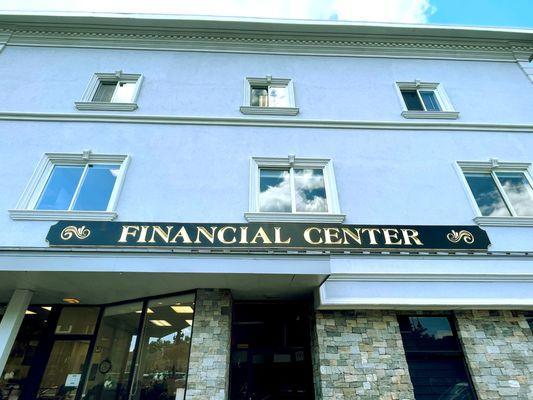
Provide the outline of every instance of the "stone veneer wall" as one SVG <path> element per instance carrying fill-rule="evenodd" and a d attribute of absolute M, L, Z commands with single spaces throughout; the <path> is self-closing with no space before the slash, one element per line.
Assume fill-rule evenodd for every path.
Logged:
<path fill-rule="evenodd" d="M 316 400 L 334 400 L 347 399 L 370 400 L 414 399 L 413 391 L 396 314 L 388 311 L 316 311 L 312 339 L 313 364 Z"/>
<path fill-rule="evenodd" d="M 520 400 L 533 399 L 533 335 L 523 313 L 514 311 L 459 311 L 455 313 L 458 327 L 458 334 L 462 342 L 466 359 L 479 400 L 498 399 Z"/>
<path fill-rule="evenodd" d="M 186 395 L 186 400 L 226 400 L 228 396 L 230 358 L 231 322 L 232 298 L 229 290 L 212 289 L 199 289 L 196 296 L 194 320 L 193 326 Z"/>

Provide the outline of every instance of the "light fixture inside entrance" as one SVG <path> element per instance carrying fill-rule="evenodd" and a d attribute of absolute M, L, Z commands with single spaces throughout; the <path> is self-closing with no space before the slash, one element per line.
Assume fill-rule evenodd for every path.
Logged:
<path fill-rule="evenodd" d="M 172 326 L 168 321 L 164 320 L 150 320 L 150 322 L 157 326 L 162 327 L 167 327 Z"/>
<path fill-rule="evenodd" d="M 148 308 L 147 309 L 147 314 L 152 314 L 155 312 L 152 309 Z M 134 312 L 137 313 L 139 314 L 142 313 L 142 310 L 138 310 Z"/>
<path fill-rule="evenodd" d="M 62 301 L 66 303 L 72 304 L 76 304 L 80 303 L 80 300 L 76 298 L 63 298 Z"/>
<path fill-rule="evenodd" d="M 185 320 L 185 321 L 188 325 L 192 326 L 193 322 L 193 320 Z"/>
<path fill-rule="evenodd" d="M 189 306 L 174 305 L 170 307 L 174 310 L 173 311 L 179 314 L 188 314 L 193 313 L 194 309 L 190 306 Z"/>
<path fill-rule="evenodd" d="M 25 315 L 35 315 L 36 313 L 36 312 L 28 310 L 26 310 L 25 313 Z"/>
<path fill-rule="evenodd" d="M 52 307 L 50 306 L 42 306 L 41 308 L 47 311 L 51 311 Z"/>

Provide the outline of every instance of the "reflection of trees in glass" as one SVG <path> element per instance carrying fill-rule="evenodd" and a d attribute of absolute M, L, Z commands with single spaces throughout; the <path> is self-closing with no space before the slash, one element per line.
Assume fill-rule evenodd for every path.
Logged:
<path fill-rule="evenodd" d="M 147 352 L 145 361 L 146 365 L 146 371 L 151 372 L 160 373 L 166 376 L 173 376 L 177 372 L 183 373 L 187 371 L 190 337 L 185 336 L 181 331 L 173 334 L 170 339 L 169 335 L 155 340 L 151 339 L 147 346 Z"/>

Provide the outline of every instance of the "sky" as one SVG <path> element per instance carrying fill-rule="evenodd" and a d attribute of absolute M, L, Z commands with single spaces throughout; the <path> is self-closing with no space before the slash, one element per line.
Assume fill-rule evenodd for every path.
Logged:
<path fill-rule="evenodd" d="M 533 0 L 147 0 L 0 0 L 0 11 L 42 11 L 93 12 L 169 14 L 273 18 L 381 22 L 465 25 L 533 28 Z"/>

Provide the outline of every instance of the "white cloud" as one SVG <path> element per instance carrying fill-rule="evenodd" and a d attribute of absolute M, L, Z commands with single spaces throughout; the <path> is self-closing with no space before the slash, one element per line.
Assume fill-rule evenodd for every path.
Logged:
<path fill-rule="evenodd" d="M 55 11 L 88 12 L 140 13 L 225 16 L 297 19 L 308 19 L 327 20 L 332 19 L 357 21 L 420 23 L 427 23 L 428 16 L 435 12 L 435 8 L 430 4 L 430 0 L 272 0 L 268 1 L 246 0 L 149 0 L 95 0 L 91 1 L 83 0 L 0 0 L 0 10 L 21 11 Z"/>

